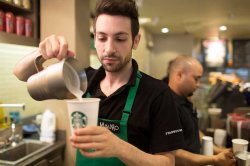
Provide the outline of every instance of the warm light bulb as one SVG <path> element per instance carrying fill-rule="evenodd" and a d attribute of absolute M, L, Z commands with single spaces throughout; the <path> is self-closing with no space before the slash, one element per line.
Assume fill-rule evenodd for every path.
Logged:
<path fill-rule="evenodd" d="M 161 31 L 163 33 L 168 33 L 169 31 L 169 29 L 167 28 L 162 28 Z"/>
<path fill-rule="evenodd" d="M 227 30 L 227 26 L 223 26 L 225 25 L 219 27 L 220 31 L 226 31 Z"/>

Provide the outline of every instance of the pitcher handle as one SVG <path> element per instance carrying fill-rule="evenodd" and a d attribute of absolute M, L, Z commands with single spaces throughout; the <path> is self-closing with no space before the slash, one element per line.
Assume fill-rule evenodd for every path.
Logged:
<path fill-rule="evenodd" d="M 46 59 L 41 55 L 40 55 L 36 57 L 34 61 L 34 64 L 36 68 L 37 72 L 39 72 L 43 70 L 44 70 L 43 63 L 48 60 L 50 59 Z M 60 61 L 57 62 L 66 62 L 73 66 L 74 69 L 77 69 L 75 68 L 80 66 L 78 65 L 76 65 L 74 61 L 76 60 L 72 57 L 66 57 Z"/>
<path fill-rule="evenodd" d="M 37 73 L 37 68 L 34 61 L 37 57 L 41 56 L 41 54 L 38 49 L 33 51 L 21 59 L 15 66 L 13 70 L 13 74 L 20 80 L 23 81 L 27 81 L 30 76 L 36 73 Z"/>
<path fill-rule="evenodd" d="M 46 60 L 47 59 L 44 59 L 42 55 L 39 55 L 39 56 L 35 58 L 34 62 L 37 72 L 39 72 L 43 70 L 44 69 L 42 65 Z"/>

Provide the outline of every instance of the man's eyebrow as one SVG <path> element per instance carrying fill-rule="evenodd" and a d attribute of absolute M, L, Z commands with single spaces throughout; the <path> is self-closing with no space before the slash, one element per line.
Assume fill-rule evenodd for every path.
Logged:
<path fill-rule="evenodd" d="M 119 32 L 114 34 L 115 36 L 124 35 L 128 35 L 128 33 L 124 32 Z"/>
<path fill-rule="evenodd" d="M 105 34 L 107 33 L 101 32 L 96 32 L 96 34 L 106 35 Z"/>
<path fill-rule="evenodd" d="M 128 35 L 128 33 L 126 32 L 118 32 L 113 35 L 115 36 L 124 35 Z M 96 32 L 96 34 L 107 35 L 105 32 L 103 32 L 99 31 L 101 32 Z"/>

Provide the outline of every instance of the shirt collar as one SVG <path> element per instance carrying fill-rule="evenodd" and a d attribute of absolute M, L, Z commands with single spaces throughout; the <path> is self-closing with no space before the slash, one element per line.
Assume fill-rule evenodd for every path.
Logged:
<path fill-rule="evenodd" d="M 186 104 L 191 105 L 193 104 L 189 101 L 188 101 L 186 97 L 180 96 L 178 95 L 171 89 L 172 92 L 175 100 L 176 100 L 178 104 Z"/>
<path fill-rule="evenodd" d="M 106 75 L 105 72 L 104 68 L 102 66 L 97 70 L 95 71 L 93 75 L 88 81 L 88 87 L 87 91 L 90 92 L 95 88 L 98 86 L 101 81 L 105 76 Z M 133 70 L 129 80 L 127 84 L 125 85 L 127 86 L 131 86 L 135 85 L 136 81 L 136 77 L 138 68 L 138 66 L 137 62 L 133 59 L 132 60 L 132 64 Z"/>

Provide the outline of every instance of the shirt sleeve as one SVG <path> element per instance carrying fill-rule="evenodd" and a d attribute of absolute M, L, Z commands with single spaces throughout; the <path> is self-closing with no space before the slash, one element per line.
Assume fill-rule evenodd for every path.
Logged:
<path fill-rule="evenodd" d="M 167 88 L 157 97 L 152 106 L 152 111 L 151 113 L 153 118 L 151 120 L 152 127 L 151 140 L 151 144 L 150 149 L 152 153 L 157 153 L 171 151 L 179 149 L 184 147 L 184 143 L 183 132 L 180 122 L 176 105 L 175 104 L 174 100 L 169 88 Z"/>

